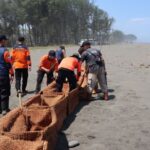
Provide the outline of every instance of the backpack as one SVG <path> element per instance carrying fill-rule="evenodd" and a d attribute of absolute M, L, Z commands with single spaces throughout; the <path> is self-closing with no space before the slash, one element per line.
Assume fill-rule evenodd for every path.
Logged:
<path fill-rule="evenodd" d="M 103 66 L 103 61 L 101 59 L 101 53 L 98 52 L 100 51 L 95 50 L 93 51 L 89 51 L 87 52 L 95 57 L 95 61 L 97 65 L 102 66 Z"/>

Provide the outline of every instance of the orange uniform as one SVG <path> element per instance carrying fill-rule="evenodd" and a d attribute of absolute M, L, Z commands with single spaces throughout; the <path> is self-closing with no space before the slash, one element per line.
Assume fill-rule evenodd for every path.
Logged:
<path fill-rule="evenodd" d="M 47 69 L 52 69 L 57 71 L 58 69 L 58 63 L 57 59 L 50 60 L 48 59 L 48 55 L 45 55 L 41 58 L 39 67 L 41 70 L 41 67 L 43 67 Z"/>
<path fill-rule="evenodd" d="M 13 63 L 13 67 L 16 69 L 24 69 L 29 67 L 27 66 L 31 66 L 30 52 L 29 51 L 27 47 L 21 44 L 18 45 L 12 49 L 11 54 L 12 61 Z"/>
<path fill-rule="evenodd" d="M 59 68 L 58 75 L 56 82 L 56 90 L 57 92 L 61 92 L 62 91 L 63 83 L 64 83 L 66 78 L 68 79 L 70 89 L 69 87 L 69 91 L 71 91 L 77 87 L 77 79 L 79 78 L 81 70 L 81 64 L 79 60 L 78 59 L 78 58 L 71 56 L 72 57 L 67 57 L 63 59 L 58 67 Z M 74 72 L 77 67 L 77 74 Z"/>
<path fill-rule="evenodd" d="M 5 51 L 4 54 L 4 59 L 6 63 L 8 63 L 12 64 L 12 62 L 10 56 L 9 51 Z M 13 77 L 14 73 L 12 66 L 9 70 L 10 75 L 12 75 Z"/>
<path fill-rule="evenodd" d="M 81 64 L 76 58 L 72 57 L 67 57 L 63 59 L 58 67 L 58 69 L 62 68 L 67 69 L 73 71 L 77 68 L 77 72 L 80 73 L 81 71 Z"/>

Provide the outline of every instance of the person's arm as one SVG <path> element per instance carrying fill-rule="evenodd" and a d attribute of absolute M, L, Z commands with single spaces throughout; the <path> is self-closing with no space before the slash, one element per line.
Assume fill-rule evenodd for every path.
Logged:
<path fill-rule="evenodd" d="M 30 52 L 27 48 L 27 57 L 26 55 L 27 59 L 26 57 L 27 61 L 27 62 L 29 70 L 31 70 L 31 63 L 32 65 L 31 60 Z"/>
<path fill-rule="evenodd" d="M 50 70 L 46 68 L 41 66 L 40 68 L 47 73 L 49 73 Z"/>
<path fill-rule="evenodd" d="M 88 55 L 86 51 L 82 53 L 81 56 L 81 61 L 82 63 L 87 60 Z M 88 66 L 86 62 L 84 66 L 85 73 L 87 76 L 88 72 Z"/>
<path fill-rule="evenodd" d="M 83 47 L 80 47 L 78 50 L 78 52 L 81 56 L 84 51 L 85 51 Z"/>
<path fill-rule="evenodd" d="M 65 59 L 66 55 L 66 50 L 64 49 L 62 49 L 63 56 Z"/>
<path fill-rule="evenodd" d="M 78 61 L 77 64 L 77 79 L 78 81 L 81 75 L 81 63 L 83 62 Z"/>
<path fill-rule="evenodd" d="M 10 52 L 11 60 L 12 65 L 13 64 L 15 60 L 14 56 L 15 54 L 14 55 L 15 51 L 13 47 Z"/>
<path fill-rule="evenodd" d="M 12 67 L 12 63 L 9 51 L 5 51 L 4 54 L 4 59 L 7 64 L 8 62 L 9 68 L 9 73 L 11 76 L 11 80 L 13 80 L 14 74 L 13 68 Z"/>
<path fill-rule="evenodd" d="M 44 64 L 46 60 L 47 62 L 47 57 L 43 56 L 40 61 L 39 69 L 40 69 L 46 72 L 47 74 L 50 70 L 44 67 Z"/>
<path fill-rule="evenodd" d="M 99 50 L 100 56 L 100 60 L 101 60 L 105 70 L 106 75 L 107 74 L 106 69 L 105 61 L 104 60 L 102 56 L 102 54 Z"/>
<path fill-rule="evenodd" d="M 87 53 L 85 52 L 84 51 L 81 55 L 81 62 L 84 62 L 85 61 L 87 57 Z"/>
<path fill-rule="evenodd" d="M 50 69 L 45 68 L 44 66 L 40 66 L 40 69 L 46 72 L 47 73 L 49 73 Z"/>
<path fill-rule="evenodd" d="M 47 58 L 43 56 L 40 60 L 39 69 L 44 70 L 42 71 L 48 72 L 48 68 L 47 70 L 44 66 L 44 62 L 45 62 Z"/>
<path fill-rule="evenodd" d="M 58 66 L 59 64 L 56 58 L 54 69 L 55 70 L 54 75 L 55 81 L 57 79 L 58 75 Z"/>
<path fill-rule="evenodd" d="M 58 65 L 59 65 L 57 60 L 56 59 L 54 68 L 55 72 L 58 72 Z"/>

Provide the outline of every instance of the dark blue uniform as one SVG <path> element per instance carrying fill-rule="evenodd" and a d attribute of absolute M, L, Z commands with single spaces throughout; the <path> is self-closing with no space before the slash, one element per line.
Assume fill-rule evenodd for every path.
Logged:
<path fill-rule="evenodd" d="M 0 49 L 0 113 L 2 113 L 2 111 L 7 111 L 5 112 L 9 111 L 9 103 L 10 89 L 10 85 L 9 72 L 10 67 L 11 69 L 11 65 L 10 63 L 6 63 L 4 58 L 4 54 L 7 50 L 6 48 L 1 46 Z"/>

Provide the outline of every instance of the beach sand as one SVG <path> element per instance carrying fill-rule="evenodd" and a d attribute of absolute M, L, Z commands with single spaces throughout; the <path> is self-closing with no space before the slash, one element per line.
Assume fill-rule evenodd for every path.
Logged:
<path fill-rule="evenodd" d="M 103 56 L 105 60 L 106 64 L 108 81 L 109 93 L 110 101 L 96 100 L 92 101 L 88 103 L 86 102 L 81 102 L 79 106 L 76 110 L 65 122 L 63 129 L 59 134 L 58 142 L 56 150 L 68 150 L 67 145 L 68 141 L 75 140 L 79 141 L 80 145 L 72 149 L 75 150 L 150 150 L 150 45 L 146 44 L 121 44 L 119 45 L 108 45 L 96 48 L 101 48 Z M 36 50 L 31 51 L 31 56 L 33 64 L 32 70 L 29 74 L 29 80 L 27 90 L 31 91 L 27 96 L 23 97 L 23 101 L 32 96 L 36 85 L 36 79 L 37 75 L 36 73 L 37 67 L 39 63 L 39 59 L 43 54 L 47 54 L 48 50 L 53 49 L 48 47 L 46 48 L 40 48 Z M 19 103 L 16 94 L 13 81 L 11 92 L 10 102 L 11 108 L 17 107 Z M 69 55 L 78 50 L 78 46 L 66 46 L 68 56 Z M 46 86 L 46 82 L 44 79 L 42 87 Z"/>

